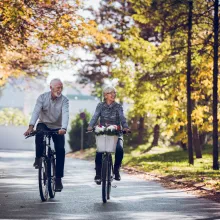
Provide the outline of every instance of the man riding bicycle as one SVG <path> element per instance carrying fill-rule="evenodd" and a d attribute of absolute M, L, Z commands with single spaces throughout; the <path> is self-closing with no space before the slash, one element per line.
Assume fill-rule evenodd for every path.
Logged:
<path fill-rule="evenodd" d="M 56 154 L 56 173 L 55 190 L 60 192 L 63 188 L 62 181 L 61 179 L 64 175 L 65 150 L 64 146 L 65 142 L 64 134 L 66 134 L 69 118 L 69 100 L 63 94 L 62 96 L 63 85 L 60 79 L 53 79 L 50 83 L 50 91 L 40 95 L 38 98 L 30 121 L 28 130 L 23 134 L 26 136 L 30 134 L 30 133 L 34 131 L 34 127 L 38 119 L 39 119 L 36 130 L 53 131 L 58 131 L 58 135 L 51 135 L 54 143 Z M 37 134 L 35 139 L 36 147 L 36 156 L 35 161 L 33 166 L 38 170 L 40 159 L 43 153 L 43 134 Z"/>

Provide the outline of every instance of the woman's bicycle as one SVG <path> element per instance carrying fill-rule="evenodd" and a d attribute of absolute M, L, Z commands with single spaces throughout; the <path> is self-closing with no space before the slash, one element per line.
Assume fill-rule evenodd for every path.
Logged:
<path fill-rule="evenodd" d="M 112 184 L 113 178 L 114 180 L 113 162 L 112 153 L 115 153 L 116 143 L 117 145 L 118 136 L 113 136 L 103 135 L 102 140 L 98 140 L 100 136 L 97 139 L 97 135 L 96 138 L 97 150 L 98 152 L 102 152 L 102 162 L 101 175 L 102 195 L 102 199 L 103 203 L 106 203 L 110 198 Z M 128 132 L 123 131 L 119 131 L 122 133 L 125 134 Z M 87 131 L 87 133 L 92 132 L 94 132 L 94 128 L 92 131 Z M 108 145 L 107 147 L 105 146 Z"/>
<path fill-rule="evenodd" d="M 111 189 L 113 178 L 113 167 L 112 156 L 111 152 L 104 152 L 102 156 L 102 164 L 101 175 L 102 193 L 102 197 L 103 203 L 106 203 L 110 198 Z"/>
<path fill-rule="evenodd" d="M 43 154 L 41 158 L 40 159 L 38 173 L 38 179 L 40 196 L 42 201 L 47 201 L 48 197 L 48 193 L 51 199 L 55 197 L 55 189 L 56 169 L 56 155 L 55 151 L 51 148 L 51 141 L 52 135 L 56 135 L 59 133 L 55 131 L 35 131 L 30 134 L 31 135 L 26 136 L 26 139 L 33 136 L 38 135 L 43 135 Z"/>

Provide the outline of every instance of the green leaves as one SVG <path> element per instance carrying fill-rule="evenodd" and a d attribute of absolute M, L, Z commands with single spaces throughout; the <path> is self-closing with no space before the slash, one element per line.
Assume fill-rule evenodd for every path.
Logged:
<path fill-rule="evenodd" d="M 22 125 L 28 125 L 28 120 L 29 120 L 23 113 L 23 112 L 18 109 L 14 108 L 5 108 L 0 111 L 0 125 L 6 125 L 4 126 L 13 125 L 17 126 Z"/>
<path fill-rule="evenodd" d="M 0 86 L 4 85 L 9 77 L 21 76 L 36 76 L 37 74 L 42 75 L 42 68 L 43 64 L 51 63 L 52 61 L 56 62 L 59 58 L 60 53 L 74 48 L 80 46 L 90 45 L 91 43 L 96 44 L 114 42 L 114 38 L 104 29 L 99 32 L 96 22 L 92 20 L 86 19 L 77 12 L 81 7 L 81 1 L 77 0 L 68 1 L 46 0 L 27 0 L 23 1 L 7 0 L 0 1 L 0 21 L 1 19 L 0 30 Z M 14 57 L 19 57 L 18 62 L 14 61 L 12 66 L 12 59 L 6 55 L 9 53 Z M 31 49 L 32 53 L 28 53 Z"/>
<path fill-rule="evenodd" d="M 166 132 L 172 132 L 175 140 L 186 142 L 186 80 L 186 76 L 187 22 L 187 4 L 183 1 L 146 1 L 144 6 L 142 0 L 134 1 L 131 0 L 131 6 L 134 11 L 133 17 L 135 24 L 127 33 L 124 41 L 120 42 L 120 46 L 118 55 L 121 61 L 119 67 L 114 70 L 114 77 L 118 78 L 123 87 L 124 93 L 132 104 L 131 113 L 137 117 L 149 115 L 156 121 L 158 116 L 163 119 L 166 124 Z M 195 108 L 192 115 L 193 124 L 198 127 L 199 132 L 210 132 L 210 127 L 212 119 L 210 110 L 212 87 L 212 60 L 210 56 L 211 50 L 210 44 L 212 40 L 211 35 L 206 34 L 212 32 L 212 25 L 207 26 L 211 17 L 212 5 L 199 0 L 195 0 L 193 23 L 193 43 L 192 48 L 193 54 L 192 58 L 193 70 L 192 82 L 193 92 L 193 104 Z"/>

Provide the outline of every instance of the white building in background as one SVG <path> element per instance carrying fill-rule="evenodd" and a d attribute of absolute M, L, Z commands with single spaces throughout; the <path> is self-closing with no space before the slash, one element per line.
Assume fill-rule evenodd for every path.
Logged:
<path fill-rule="evenodd" d="M 0 97 L 0 109 L 10 107 L 15 108 L 19 108 L 17 109 L 23 110 L 24 104 L 24 95 L 23 91 L 9 84 L 8 84 L 1 90 Z"/>
<path fill-rule="evenodd" d="M 97 105 L 99 101 L 100 100 L 96 97 L 89 95 L 88 92 L 84 91 L 79 89 L 74 86 L 74 88 L 72 87 L 68 87 L 64 90 L 64 94 L 69 100 L 70 118 L 74 117 L 77 113 L 78 114 L 86 109 L 89 113 L 93 114 Z"/>
<path fill-rule="evenodd" d="M 31 115 L 35 105 L 37 99 L 39 95 L 45 92 L 50 91 L 49 86 L 44 84 L 44 82 L 39 81 L 30 83 L 29 87 L 24 90 L 14 87 L 8 83 L 2 91 L 0 97 L 0 109 L 5 108 L 11 107 L 13 108 L 17 108 L 24 112 L 25 115 Z M 81 88 L 81 86 L 77 84 L 74 84 L 64 88 L 63 94 L 68 97 L 70 106 L 70 118 L 73 118 L 77 114 L 78 114 L 85 109 L 92 114 L 93 114 L 97 105 L 99 101 L 96 97 L 89 95 L 90 90 L 89 92 L 88 88 Z"/>

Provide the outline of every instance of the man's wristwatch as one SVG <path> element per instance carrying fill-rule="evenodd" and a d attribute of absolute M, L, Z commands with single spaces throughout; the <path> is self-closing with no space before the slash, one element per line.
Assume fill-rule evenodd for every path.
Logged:
<path fill-rule="evenodd" d="M 61 128 L 61 129 L 66 131 L 66 128 Z"/>

